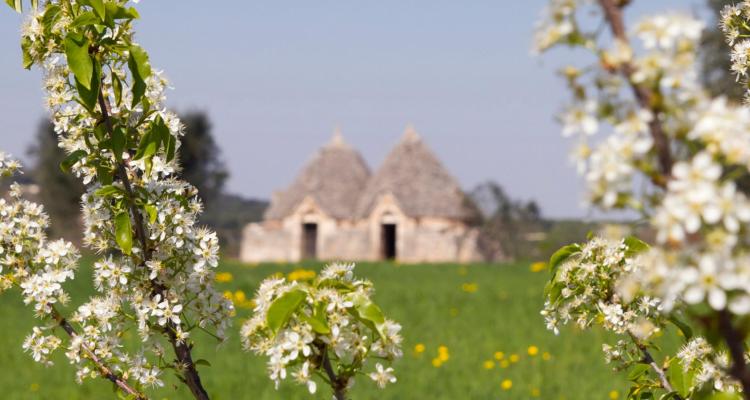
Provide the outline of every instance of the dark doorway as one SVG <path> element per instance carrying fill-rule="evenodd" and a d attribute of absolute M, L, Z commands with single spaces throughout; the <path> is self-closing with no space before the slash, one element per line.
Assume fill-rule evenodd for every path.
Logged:
<path fill-rule="evenodd" d="M 397 235 L 397 228 L 395 224 L 382 224 L 381 242 L 382 255 L 383 259 L 390 260 L 396 259 L 397 253 L 396 243 Z"/>
<path fill-rule="evenodd" d="M 303 223 L 302 246 L 302 253 L 303 259 L 317 259 L 317 224 L 313 223 Z"/>

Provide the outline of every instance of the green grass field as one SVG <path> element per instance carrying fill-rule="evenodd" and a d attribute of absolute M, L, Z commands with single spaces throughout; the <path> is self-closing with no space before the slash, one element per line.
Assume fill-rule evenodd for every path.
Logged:
<path fill-rule="evenodd" d="M 613 374 L 603 362 L 601 348 L 605 336 L 598 332 L 580 332 L 574 329 L 565 330 L 557 337 L 546 330 L 539 312 L 542 302 L 541 290 L 547 277 L 547 272 L 531 272 L 528 264 L 458 266 L 454 265 L 419 265 L 364 264 L 357 266 L 357 275 L 371 279 L 377 288 L 376 298 L 386 314 L 403 324 L 404 356 L 395 366 L 399 382 L 380 392 L 369 379 L 361 377 L 351 395 L 351 399 L 609 399 L 613 389 L 623 398 L 626 385 L 621 375 Z M 74 373 L 62 354 L 57 354 L 55 367 L 47 368 L 35 363 L 21 349 L 21 343 L 35 321 L 29 308 L 24 306 L 17 293 L 4 293 L 0 305 L 0 387 L 3 399 L 101 399 L 116 398 L 109 384 L 100 380 L 90 380 L 79 386 L 73 380 Z M 218 348 L 214 340 L 196 333 L 198 341 L 196 357 L 210 360 L 212 367 L 201 367 L 201 374 L 213 399 L 331 399 L 330 393 L 322 384 L 316 396 L 310 396 L 303 387 L 289 382 L 276 391 L 265 372 L 263 359 L 242 351 L 237 335 L 241 323 L 250 311 L 239 307 L 232 339 Z M 276 272 L 288 273 L 300 267 L 291 265 L 272 265 L 250 266 L 225 261 L 220 270 L 232 273 L 232 281 L 218 284 L 222 290 L 243 291 L 250 298 L 261 279 Z M 189 399 L 189 394 L 181 388 L 175 389 L 171 384 L 177 380 L 165 375 L 166 386 L 153 399 Z M 70 291 L 81 297 L 89 294 L 90 270 L 84 267 Z M 440 346 L 448 347 L 449 359 L 438 367 L 432 365 Z M 527 350 L 534 345 L 540 350 L 533 357 Z M 424 344 L 424 353 L 414 351 L 417 344 Z M 503 362 L 495 359 L 495 352 L 503 352 Z M 512 381 L 512 388 L 502 388 L 504 380 Z M 305 268 L 317 270 L 321 265 L 309 264 Z"/>

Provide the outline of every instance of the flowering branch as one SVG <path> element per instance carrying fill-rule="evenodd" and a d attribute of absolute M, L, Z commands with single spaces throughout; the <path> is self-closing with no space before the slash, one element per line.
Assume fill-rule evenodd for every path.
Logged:
<path fill-rule="evenodd" d="M 171 320 L 165 328 L 164 332 L 172 346 L 178 361 L 177 371 L 183 372 L 184 381 L 193 395 L 198 400 L 208 400 L 209 396 L 202 383 L 191 354 L 191 347 L 177 337 L 175 324 Z M 152 261 L 152 249 L 148 246 L 145 225 L 142 215 L 136 207 L 134 203 L 130 203 L 129 208 L 130 217 L 134 222 L 136 240 L 140 243 L 144 253 L 143 261 L 141 268 L 148 271 L 147 264 Z M 114 138 L 114 130 L 110 115 L 110 106 L 109 101 L 102 90 L 103 82 L 101 83 L 98 97 L 98 101 L 102 115 L 102 119 L 106 126 L 109 138 Z M 129 179 L 124 160 L 117 163 L 117 175 L 121 180 L 126 193 L 129 198 L 136 198 Z M 155 279 L 150 279 L 153 297 L 167 298 L 167 288 Z"/>
<path fill-rule="evenodd" d="M 643 109 L 651 110 L 654 116 L 648 123 L 660 163 L 661 171 L 661 175 L 652 176 L 653 182 L 659 186 L 665 186 L 670 175 L 673 163 L 669 147 L 669 141 L 663 130 L 660 122 L 658 118 L 658 106 L 653 100 L 654 96 L 650 89 L 642 84 L 635 83 L 633 76 L 636 70 L 632 63 L 628 60 L 623 60 L 619 69 L 630 85 L 638 102 Z M 622 43 L 630 45 L 626 32 L 622 12 L 622 8 L 628 3 L 615 0 L 598 0 L 614 37 Z"/>
<path fill-rule="evenodd" d="M 244 347 L 268 358 L 268 371 L 277 388 L 287 376 L 287 368 L 295 367 L 292 375 L 297 383 L 306 385 L 311 395 L 317 391 L 317 384 L 313 377 L 316 372 L 331 388 L 336 400 L 346 400 L 346 392 L 354 383 L 354 378 L 364 370 L 368 358 L 382 359 L 389 363 L 402 356 L 401 346 L 400 325 L 386 318 L 379 307 L 371 299 L 373 290 L 371 282 L 354 278 L 353 274 L 354 264 L 334 264 L 327 266 L 316 278 L 302 282 L 295 281 L 289 282 L 282 278 L 269 278 L 262 282 L 254 299 L 255 306 L 252 318 L 243 324 L 242 335 Z M 380 388 L 397 381 L 392 368 L 377 363 L 369 376 Z"/>
<path fill-rule="evenodd" d="M 215 233 L 196 225 L 202 206 L 194 187 L 174 177 L 179 168 L 176 158 L 184 128 L 175 115 L 166 111 L 164 94 L 167 84 L 161 73 L 152 69 L 147 53 L 133 40 L 132 22 L 140 16 L 127 0 L 50 0 L 42 2 L 32 1 L 32 10 L 22 32 L 24 67 L 39 66 L 45 71 L 44 87 L 60 145 L 69 155 L 60 166 L 82 179 L 87 191 L 82 198 L 85 244 L 105 257 L 94 263 L 94 283 L 98 294 L 79 307 L 69 320 L 81 326 L 73 346 L 66 355 L 74 361 L 91 349 L 113 371 L 118 371 L 144 386 L 162 386 L 162 368 L 173 368 L 197 400 L 209 399 L 192 358 L 191 332 L 198 329 L 224 341 L 234 306 L 212 286 L 218 261 L 218 239 Z M 122 332 L 136 327 L 143 344 L 133 355 L 123 351 Z M 170 363 L 165 362 L 163 341 L 173 348 L 176 359 Z M 91 374 L 87 368 L 79 365 L 79 380 Z M 57 342 L 50 339 L 40 350 L 57 347 Z M 29 340 L 45 343 L 40 333 Z M 21 0 L 11 3 L 20 12 Z"/>
<path fill-rule="evenodd" d="M 112 372 L 110 368 L 105 365 L 96 354 L 84 344 L 82 347 L 89 358 L 95 364 L 101 375 L 101 376 L 115 384 L 117 387 L 125 393 L 131 396 L 136 400 L 147 400 L 147 397 L 137 390 L 132 387 L 128 382 L 119 375 Z M 71 339 L 75 339 L 78 335 L 74 328 L 58 311 L 53 305 L 52 308 L 52 317 L 57 323 L 68 335 Z"/>
<path fill-rule="evenodd" d="M 647 346 L 642 343 L 634 336 L 632 332 L 627 332 L 632 341 L 643 354 L 643 363 L 648 364 L 657 375 L 661 384 L 661 387 L 668 392 L 675 392 L 663 368 L 656 362 Z M 678 394 L 674 394 L 672 398 L 675 400 L 682 400 L 682 397 Z"/>

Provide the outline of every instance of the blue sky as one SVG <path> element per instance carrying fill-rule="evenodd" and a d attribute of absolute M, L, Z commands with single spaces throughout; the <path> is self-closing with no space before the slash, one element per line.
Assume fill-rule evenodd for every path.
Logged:
<path fill-rule="evenodd" d="M 515 197 L 538 200 L 547 216 L 564 217 L 589 215 L 581 206 L 582 186 L 567 158 L 568 143 L 561 138 L 553 116 L 567 99 L 564 86 L 554 71 L 576 56 L 560 50 L 539 58 L 529 52 L 534 23 L 546 1 L 540 0 L 403 0 L 361 1 L 325 0 L 250 1 L 144 0 L 138 5 L 142 18 L 137 24 L 137 38 L 150 53 L 153 66 L 164 70 L 175 89 L 168 93 L 170 106 L 180 111 L 195 109 L 208 111 L 213 122 L 214 132 L 230 170 L 228 190 L 248 196 L 268 198 L 273 191 L 286 186 L 315 150 L 330 139 L 335 126 L 340 126 L 345 138 L 361 152 L 375 169 L 411 122 L 466 189 L 488 179 L 499 181 Z M 20 17 L 5 6 L 0 13 L 0 133 L 0 149 L 24 157 L 43 112 L 39 72 L 21 70 L 18 44 Z M 646 13 L 664 10 L 700 12 L 703 0 L 637 0 L 626 16 L 631 20 Z"/>

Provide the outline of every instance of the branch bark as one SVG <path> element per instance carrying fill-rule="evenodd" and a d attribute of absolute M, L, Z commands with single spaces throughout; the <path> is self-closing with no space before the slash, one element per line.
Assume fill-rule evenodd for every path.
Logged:
<path fill-rule="evenodd" d="M 172 345 L 178 364 L 178 370 L 183 372 L 184 382 L 188 387 L 196 400 L 209 400 L 209 396 L 202 383 L 191 354 L 192 347 L 183 342 L 177 340 L 174 324 L 170 322 L 165 330 L 169 341 Z M 129 206 L 131 217 L 134 222 L 136 237 L 140 244 L 143 252 L 143 264 L 151 260 L 152 253 L 148 243 L 143 216 L 132 201 Z M 98 101 L 102 114 L 102 119 L 106 126 L 109 136 L 113 135 L 114 130 L 110 114 L 110 105 L 100 86 Z M 125 190 L 130 198 L 134 198 L 134 192 L 123 160 L 117 164 L 117 174 L 122 182 Z M 151 280 L 152 293 L 166 299 L 167 287 L 155 280 Z"/>
<path fill-rule="evenodd" d="M 652 177 L 652 182 L 661 187 L 665 187 L 673 165 L 673 161 L 668 139 L 658 118 L 658 108 L 654 103 L 654 92 L 645 85 L 634 82 L 633 78 L 636 68 L 631 62 L 623 62 L 618 70 L 628 82 L 640 107 L 650 110 L 654 117 L 649 123 L 649 129 L 653 140 L 660 166 L 660 175 Z M 598 0 L 604 14 L 605 18 L 609 25 L 612 34 L 616 39 L 629 44 L 624 22 L 622 8 L 627 2 L 612 0 Z"/>
<path fill-rule="evenodd" d="M 114 372 L 90 349 L 84 344 L 81 346 L 88 357 L 96 366 L 102 376 L 116 385 L 121 390 L 128 395 L 133 396 L 137 400 L 147 400 L 147 397 L 135 389 L 131 387 L 127 381 Z M 77 333 L 74 328 L 59 312 L 53 305 L 52 308 L 52 316 L 59 326 L 72 338 L 77 337 Z"/>
<path fill-rule="evenodd" d="M 745 399 L 750 399 L 750 372 L 745 357 L 745 345 L 744 340 L 740 332 L 734 327 L 730 313 L 726 310 L 719 312 L 719 331 L 727 344 L 732 360 L 732 364 L 729 371 L 732 376 L 739 381 L 743 389 L 743 395 Z"/>
<path fill-rule="evenodd" d="M 334 391 L 334 398 L 337 400 L 346 400 L 346 382 L 342 382 L 336 374 L 331 364 L 328 354 L 327 346 L 323 345 L 318 347 L 322 354 L 322 366 L 329 380 Z"/>
<path fill-rule="evenodd" d="M 657 375 L 661 384 L 662 388 L 669 392 L 674 392 L 674 388 L 669 381 L 664 369 L 660 366 L 656 362 L 646 346 L 642 344 L 639 340 L 633 336 L 633 334 L 629 332 L 629 335 L 634 344 L 637 346 L 643 355 L 643 359 L 642 362 L 648 364 Z M 683 400 L 681 396 L 675 395 L 672 397 L 676 400 Z"/>

